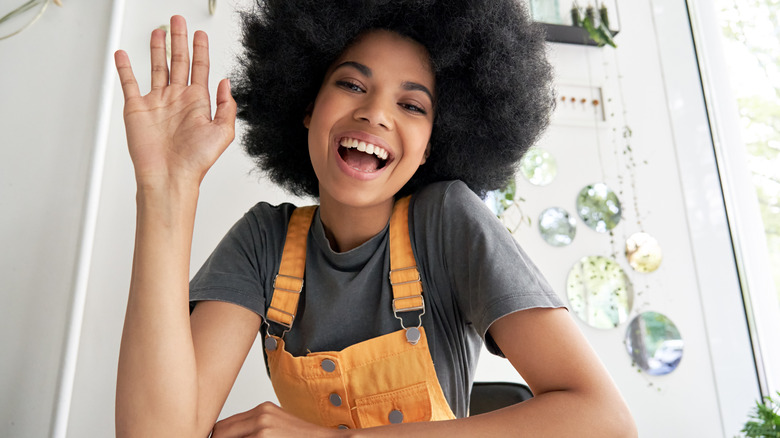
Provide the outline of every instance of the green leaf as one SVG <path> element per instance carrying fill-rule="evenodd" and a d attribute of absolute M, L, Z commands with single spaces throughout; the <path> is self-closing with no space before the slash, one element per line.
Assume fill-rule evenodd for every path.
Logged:
<path fill-rule="evenodd" d="M 12 11 L 0 18 L 0 24 L 14 17 L 15 15 L 20 14 L 32 8 L 40 3 L 40 0 L 30 0 L 28 1 Z"/>
<path fill-rule="evenodd" d="M 607 45 L 615 48 L 617 47 L 613 39 L 611 31 L 602 23 L 596 25 L 594 17 L 586 15 L 582 20 L 581 23 L 588 33 L 591 39 L 600 47 Z"/>

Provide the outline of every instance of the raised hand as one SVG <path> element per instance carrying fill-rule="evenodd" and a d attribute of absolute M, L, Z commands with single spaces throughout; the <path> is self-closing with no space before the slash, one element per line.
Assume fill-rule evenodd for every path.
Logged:
<path fill-rule="evenodd" d="M 120 50 L 115 53 L 115 62 L 122 86 L 125 103 L 124 116 L 128 145 L 138 185 L 178 182 L 194 182 L 198 185 L 209 169 L 234 138 L 236 110 L 236 105 L 230 93 L 230 85 L 226 78 L 219 83 L 217 94 L 217 109 L 212 119 L 208 87 L 209 65 L 208 40 L 206 32 L 198 31 L 194 33 L 191 69 L 189 53 L 186 22 L 182 16 L 173 16 L 170 21 L 172 51 L 170 73 L 167 64 L 165 45 L 165 31 L 157 29 L 153 32 L 151 38 L 151 89 L 148 94 L 141 96 L 127 53 Z"/>

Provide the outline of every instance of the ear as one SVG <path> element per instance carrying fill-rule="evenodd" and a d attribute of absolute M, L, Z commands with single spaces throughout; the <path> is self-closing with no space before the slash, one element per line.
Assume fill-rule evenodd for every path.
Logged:
<path fill-rule="evenodd" d="M 422 165 L 426 162 L 428 157 L 430 156 L 431 148 L 431 143 L 429 142 L 423 155 L 420 165 Z"/>
<path fill-rule="evenodd" d="M 304 125 L 306 129 L 309 129 L 314 104 L 310 103 L 306 108 L 305 112 L 305 116 L 303 122 Z"/>

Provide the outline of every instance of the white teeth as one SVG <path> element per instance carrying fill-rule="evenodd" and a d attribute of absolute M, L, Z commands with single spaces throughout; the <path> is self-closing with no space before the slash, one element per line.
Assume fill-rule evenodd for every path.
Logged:
<path fill-rule="evenodd" d="M 388 151 L 382 148 L 366 142 L 355 139 L 349 138 L 345 138 L 340 141 L 340 145 L 348 149 L 353 148 L 357 149 L 359 151 L 375 155 L 379 158 L 383 160 L 387 160 L 389 156 Z"/>

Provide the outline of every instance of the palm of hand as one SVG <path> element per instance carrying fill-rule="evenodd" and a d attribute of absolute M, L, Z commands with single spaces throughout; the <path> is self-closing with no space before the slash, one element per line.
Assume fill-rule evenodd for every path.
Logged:
<path fill-rule="evenodd" d="M 232 140 L 234 136 L 235 112 L 235 103 L 230 95 L 229 86 L 226 79 L 220 83 L 217 94 L 217 112 L 212 120 L 210 98 L 208 90 L 208 44 L 206 34 L 202 32 L 195 32 L 194 41 L 191 84 L 187 85 L 190 66 L 187 46 L 186 25 L 182 17 L 173 17 L 171 21 L 172 43 L 172 57 L 170 79 L 165 55 L 163 31 L 158 30 L 153 33 L 151 42 L 152 62 L 152 89 L 147 95 L 141 96 L 125 52 L 117 52 L 116 61 L 125 99 L 124 116 L 130 153 L 139 184 L 160 179 L 166 181 L 182 178 L 199 182 Z"/>

